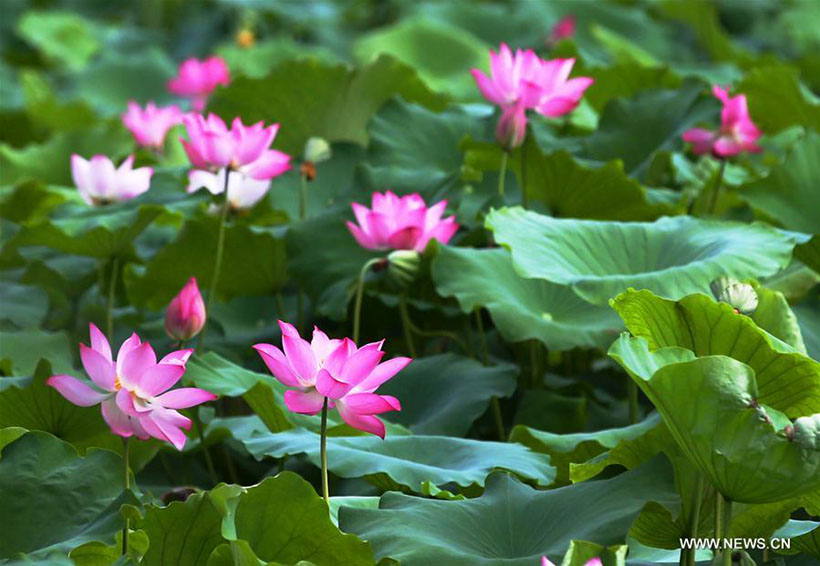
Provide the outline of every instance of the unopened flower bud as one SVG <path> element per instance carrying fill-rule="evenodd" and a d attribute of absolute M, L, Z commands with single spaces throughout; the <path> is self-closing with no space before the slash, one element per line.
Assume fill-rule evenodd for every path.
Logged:
<path fill-rule="evenodd" d="M 500 118 L 496 130 L 496 138 L 499 144 L 507 150 L 513 149 L 522 145 L 526 134 L 527 119 L 523 105 L 516 105 L 505 109 Z"/>
<path fill-rule="evenodd" d="M 387 276 L 390 283 L 400 288 L 404 288 L 414 281 L 418 273 L 420 262 L 420 253 L 414 250 L 396 250 L 387 255 L 387 259 L 388 263 Z"/>
<path fill-rule="evenodd" d="M 758 305 L 758 296 L 753 286 L 749 284 L 741 282 L 732 278 L 721 277 L 717 279 L 710 284 L 710 288 L 714 296 L 717 301 L 727 303 L 739 314 L 749 315 L 753 314 Z"/>
<path fill-rule="evenodd" d="M 206 318 L 205 305 L 197 284 L 196 279 L 192 277 L 175 298 L 170 303 L 166 311 L 165 326 L 166 332 L 171 339 L 183 341 L 191 339 L 199 333 L 205 324 Z"/>

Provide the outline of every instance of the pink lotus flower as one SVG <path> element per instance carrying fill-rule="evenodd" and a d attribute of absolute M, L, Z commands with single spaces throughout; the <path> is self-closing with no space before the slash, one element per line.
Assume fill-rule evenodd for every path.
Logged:
<path fill-rule="evenodd" d="M 399 357 L 380 363 L 384 353 L 381 349 L 383 341 L 367 344 L 360 348 L 350 339 L 330 339 L 319 328 L 314 328 L 313 337 L 310 343 L 303 339 L 292 325 L 279 321 L 284 352 L 277 347 L 269 344 L 258 344 L 254 346 L 271 372 L 280 382 L 293 389 L 286 391 L 284 398 L 286 406 L 293 412 L 314 415 L 322 410 L 325 398 L 329 400 L 329 408 L 336 408 L 344 421 L 352 427 L 384 438 L 386 426 L 374 415 L 394 410 L 402 410 L 399 401 L 393 397 L 374 393 L 382 383 L 393 377 L 410 362 L 411 358 Z"/>
<path fill-rule="evenodd" d="M 90 205 L 101 205 L 128 200 L 138 196 L 148 190 L 150 186 L 150 180 L 154 170 L 150 167 L 132 169 L 134 157 L 129 155 L 117 169 L 110 159 L 103 155 L 96 155 L 88 161 L 74 153 L 71 158 L 72 177 L 82 199 Z"/>
<path fill-rule="evenodd" d="M 108 340 L 95 325 L 90 324 L 91 347 L 80 344 L 80 353 L 83 365 L 93 385 L 69 375 L 54 375 L 45 382 L 68 400 L 78 406 L 90 406 L 101 404 L 102 415 L 114 434 L 124 437 L 136 436 L 141 439 L 153 437 L 170 443 L 180 450 L 185 446 L 186 436 L 181 429 L 189 429 L 192 421 L 175 410 L 191 407 L 216 399 L 216 395 L 198 388 L 181 388 L 168 391 L 185 373 L 185 365 L 193 350 L 181 350 L 170 353 L 159 361 L 149 343 L 143 343 L 135 333 L 121 345 L 115 362 Z"/>
<path fill-rule="evenodd" d="M 585 91 L 594 81 L 587 77 L 568 78 L 576 59 L 564 59 L 542 60 L 531 49 L 517 50 L 514 55 L 507 45 L 502 43 L 498 54 L 491 50 L 490 55 L 491 78 L 487 77 L 480 69 L 471 70 L 478 87 L 485 99 L 501 107 L 502 112 L 520 105 L 519 113 L 532 109 L 538 113 L 550 117 L 559 117 L 573 110 L 579 103 Z M 509 139 L 498 139 L 505 147 L 514 147 Z M 496 135 L 508 130 L 499 126 Z"/>
<path fill-rule="evenodd" d="M 568 15 L 558 21 L 553 27 L 548 37 L 547 42 L 548 45 L 552 45 L 564 39 L 569 39 L 574 35 L 576 27 L 575 17 L 572 15 Z"/>
<path fill-rule="evenodd" d="M 264 197 L 270 187 L 270 180 L 256 180 L 239 171 L 232 171 L 228 180 L 227 200 L 230 206 L 234 209 L 242 210 L 251 208 Z M 227 170 L 223 168 L 216 173 L 202 170 L 194 170 L 189 173 L 189 184 L 186 190 L 191 193 L 204 188 L 214 195 L 221 194 L 224 190 Z"/>
<path fill-rule="evenodd" d="M 183 119 L 190 140 L 180 139 L 193 166 L 198 169 L 215 170 L 227 167 L 233 170 L 238 170 L 256 180 L 266 180 L 281 174 L 290 168 L 290 157 L 282 152 L 269 149 L 279 128 L 278 123 L 264 128 L 262 121 L 246 127 L 239 118 L 234 118 L 230 130 L 218 116 L 211 114 L 206 118 L 197 114 L 188 114 Z"/>
<path fill-rule="evenodd" d="M 175 125 L 181 123 L 182 117 L 182 112 L 177 106 L 157 107 L 150 101 L 144 111 L 135 101 L 128 101 L 128 111 L 122 115 L 122 121 L 125 127 L 130 130 L 136 141 L 139 145 L 156 149 L 162 149 L 165 137 L 168 130 Z"/>
<path fill-rule="evenodd" d="M 230 81 L 229 71 L 227 65 L 223 59 L 215 55 L 202 61 L 192 58 L 187 59 L 180 65 L 177 76 L 170 80 L 167 85 L 170 92 L 179 96 L 190 98 L 192 102 L 192 107 L 195 112 L 201 112 L 205 107 L 208 95 L 219 85 L 227 85 Z"/>
<path fill-rule="evenodd" d="M 733 156 L 745 151 L 752 152 L 757 152 L 762 149 L 755 143 L 762 134 L 753 122 L 749 114 L 745 95 L 729 97 L 727 90 L 715 85 L 712 92 L 723 104 L 720 129 L 715 132 L 700 128 L 693 128 L 686 131 L 682 137 L 684 141 L 693 144 L 693 152 L 698 155 L 710 153 L 720 158 Z"/>
<path fill-rule="evenodd" d="M 388 190 L 384 194 L 372 193 L 372 209 L 357 203 L 351 203 L 358 225 L 348 221 L 347 225 L 353 236 L 362 247 L 375 250 L 392 249 L 401 249 L 423 251 L 431 239 L 435 239 L 445 245 L 459 228 L 454 216 L 441 219 L 448 201 L 441 201 L 428 208 L 420 195 L 416 193 L 400 197 Z"/>
<path fill-rule="evenodd" d="M 170 303 L 166 311 L 165 324 L 165 331 L 171 339 L 182 341 L 189 340 L 200 332 L 206 321 L 205 305 L 197 284 L 196 278 L 191 277 L 188 282 Z"/>

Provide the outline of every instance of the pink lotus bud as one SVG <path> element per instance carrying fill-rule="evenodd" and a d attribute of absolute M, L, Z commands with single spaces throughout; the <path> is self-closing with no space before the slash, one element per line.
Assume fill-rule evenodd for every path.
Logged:
<path fill-rule="evenodd" d="M 205 107 L 208 95 L 219 85 L 227 85 L 230 81 L 230 75 L 227 65 L 224 60 L 219 57 L 214 56 L 201 61 L 194 58 L 186 59 L 180 66 L 177 76 L 170 80 L 167 85 L 170 92 L 177 95 L 192 99 L 192 107 L 195 112 L 201 112 Z"/>
<path fill-rule="evenodd" d="M 167 131 L 175 125 L 181 123 L 182 113 L 178 106 L 157 107 L 150 101 L 144 111 L 135 101 L 129 101 L 128 106 L 128 111 L 122 115 L 122 121 L 126 128 L 130 131 L 139 145 L 158 149 L 162 148 Z"/>
<path fill-rule="evenodd" d="M 459 228 L 454 216 L 442 218 L 447 202 L 441 201 L 428 208 L 422 197 L 416 193 L 400 197 L 388 190 L 385 194 L 373 193 L 371 209 L 358 203 L 353 203 L 352 208 L 358 224 L 347 222 L 347 226 L 358 243 L 366 249 L 387 250 L 386 249 L 423 251 L 431 239 L 435 239 L 445 245 Z"/>
<path fill-rule="evenodd" d="M 557 22 L 552 29 L 547 40 L 547 45 L 553 45 L 559 41 L 570 38 L 574 35 L 576 27 L 576 23 L 573 15 L 568 15 Z"/>
<path fill-rule="evenodd" d="M 205 304 L 198 288 L 196 279 L 192 277 L 175 298 L 170 303 L 166 311 L 165 326 L 166 333 L 173 339 L 182 341 L 189 340 L 200 332 L 206 320 Z"/>
<path fill-rule="evenodd" d="M 501 146 L 508 150 L 521 146 L 525 138 L 526 132 L 527 120 L 524 107 L 520 104 L 516 104 L 515 106 L 509 107 L 503 111 L 498 123 L 495 134 L 497 140 Z"/>
<path fill-rule="evenodd" d="M 88 161 L 75 153 L 71 158 L 71 167 L 73 179 L 80 195 L 85 202 L 91 205 L 102 205 L 119 202 L 135 198 L 149 189 L 153 171 L 152 167 L 132 168 L 134 157 L 129 155 L 117 169 L 109 158 L 103 155 L 95 155 Z"/>

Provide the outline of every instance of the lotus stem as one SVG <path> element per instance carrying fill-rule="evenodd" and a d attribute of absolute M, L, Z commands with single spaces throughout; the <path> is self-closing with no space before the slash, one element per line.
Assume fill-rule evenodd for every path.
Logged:
<path fill-rule="evenodd" d="M 320 452 L 321 464 L 322 486 L 323 499 L 324 499 L 329 509 L 330 503 L 328 477 L 327 454 L 327 429 L 328 407 L 328 398 L 325 396 L 321 416 L 321 437 Z"/>
<path fill-rule="evenodd" d="M 412 324 L 410 320 L 407 305 L 406 295 L 403 292 L 399 297 L 399 308 L 403 329 L 404 336 L 407 348 L 411 358 L 417 357 L 417 356 L 412 336 Z"/>
<path fill-rule="evenodd" d="M 636 424 L 638 421 L 640 416 L 639 399 L 639 394 L 638 387 L 634 380 L 628 377 L 628 392 L 629 414 L 629 420 L 630 424 Z"/>
<path fill-rule="evenodd" d="M 714 215 L 719 193 L 722 183 L 724 175 L 726 164 L 726 159 L 720 159 L 720 164 L 714 188 L 711 196 L 709 208 L 709 212 L 710 216 Z"/>
<path fill-rule="evenodd" d="M 732 501 L 724 497 L 720 494 L 717 496 L 723 500 L 722 520 L 721 518 L 723 537 L 728 539 L 730 532 L 730 528 L 732 516 Z M 731 549 L 723 548 L 723 566 L 732 566 L 732 554 Z"/>
<path fill-rule="evenodd" d="M 106 315 L 106 321 L 107 335 L 109 340 L 113 340 L 113 331 L 114 327 L 113 316 L 115 298 L 117 275 L 118 277 L 119 261 L 116 256 L 112 258 L 112 266 L 108 292 Z"/>
<path fill-rule="evenodd" d="M 129 437 L 122 437 L 123 451 L 123 483 L 125 492 L 130 490 L 129 461 Z M 124 524 L 122 534 L 122 554 L 123 556 L 127 554 L 128 545 L 129 523 L 129 519 L 126 518 Z"/>
<path fill-rule="evenodd" d="M 304 174 L 300 174 L 300 189 L 299 212 L 299 216 L 300 220 L 304 220 L 306 218 L 307 206 L 307 176 Z"/>
<path fill-rule="evenodd" d="M 715 503 L 714 526 L 714 537 L 718 539 L 722 538 L 723 534 L 722 528 L 723 510 L 723 500 L 722 496 L 719 491 L 715 490 Z"/>
<path fill-rule="evenodd" d="M 366 276 L 371 267 L 382 260 L 378 258 L 374 258 L 366 262 L 363 266 L 359 274 L 355 301 L 354 306 L 353 333 L 353 342 L 357 344 L 359 340 L 360 320 L 362 300 Z"/>
<path fill-rule="evenodd" d="M 415 334 L 424 337 L 435 337 L 437 336 L 447 338 L 458 344 L 461 349 L 466 353 L 471 354 L 471 352 L 467 344 L 455 333 L 444 330 L 424 330 L 416 326 L 408 317 L 409 329 Z"/>
<path fill-rule="evenodd" d="M 197 408 L 194 408 L 192 412 L 193 414 L 193 420 L 197 435 L 203 450 L 204 457 L 209 475 L 213 485 L 218 484 L 218 478 L 210 451 L 205 441 L 202 423 Z"/>
<path fill-rule="evenodd" d="M 503 420 L 503 414 L 501 410 L 500 402 L 497 396 L 491 397 L 491 409 L 496 428 L 497 433 L 500 441 L 505 442 L 507 438 Z M 482 349 L 482 363 L 486 366 L 490 366 L 489 352 L 487 342 L 480 310 L 476 308 L 475 313 L 476 322 L 480 337 Z"/>
<path fill-rule="evenodd" d="M 698 536 L 699 525 L 704 491 L 704 479 L 702 474 L 698 472 L 695 485 L 691 501 L 691 508 L 686 535 L 692 539 L 696 539 Z M 696 548 L 682 549 L 679 562 L 680 566 L 694 566 L 696 563 Z"/>
<path fill-rule="evenodd" d="M 196 349 L 201 350 L 204 340 L 205 335 L 212 317 L 212 313 L 211 309 L 216 291 L 220 273 L 224 248 L 225 231 L 225 227 L 229 210 L 228 191 L 228 185 L 230 169 L 226 168 L 225 180 L 223 192 L 224 199 L 220 213 L 217 243 L 216 253 L 212 278 L 206 304 L 206 320 L 199 335 Z"/>
<path fill-rule="evenodd" d="M 527 150 L 526 135 L 525 140 L 521 147 L 521 183 L 522 201 L 522 205 L 525 209 L 529 209 L 529 201 L 526 180 L 526 164 Z M 527 130 L 529 130 L 529 126 L 527 126 Z"/>
<path fill-rule="evenodd" d="M 505 194 L 505 180 L 507 167 L 508 157 L 508 153 L 505 149 L 502 154 L 498 185 L 498 194 L 503 198 Z"/>

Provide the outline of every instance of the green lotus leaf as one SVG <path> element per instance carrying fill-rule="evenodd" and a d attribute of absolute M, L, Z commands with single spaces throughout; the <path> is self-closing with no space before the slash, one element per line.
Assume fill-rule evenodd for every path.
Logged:
<path fill-rule="evenodd" d="M 608 347 L 621 328 L 612 310 L 586 302 L 574 292 L 571 287 L 542 280 L 525 278 L 516 273 L 508 251 L 501 249 L 480 249 L 439 246 L 431 267 L 433 280 L 440 295 L 457 299 L 464 313 L 469 313 L 478 307 L 486 308 L 502 336 L 508 341 L 517 342 L 536 338 L 551 350 L 565 350 L 577 347 Z"/>
<path fill-rule="evenodd" d="M 179 291 L 191 276 L 196 277 L 201 289 L 208 289 L 213 275 L 213 260 L 218 238 L 218 218 L 203 215 L 187 221 L 174 241 L 163 248 L 148 261 L 144 268 L 129 268 L 124 275 L 129 298 L 136 304 L 158 309 L 163 308 Z M 286 282 L 284 240 L 273 233 L 273 229 L 257 228 L 237 222 L 225 227 L 225 251 L 217 289 L 218 296 L 227 297 L 242 295 L 270 295 Z"/>
<path fill-rule="evenodd" d="M 701 81 L 690 79 L 674 90 L 659 89 L 642 91 L 628 99 L 615 99 L 608 104 L 602 113 L 597 130 L 585 140 L 584 157 L 600 161 L 619 159 L 623 160 L 623 168 L 632 176 L 640 178 L 645 175 L 654 154 L 661 150 L 674 150 L 682 147 L 681 133 L 698 122 L 710 122 L 717 116 L 719 105 L 716 101 L 702 96 L 705 87 Z"/>
<path fill-rule="evenodd" d="M 422 17 L 405 19 L 390 27 L 382 28 L 358 38 L 352 48 L 358 61 L 368 62 L 381 54 L 389 54 L 417 70 L 421 78 L 434 90 L 469 99 L 479 99 L 480 95 L 472 77 L 465 69 L 484 66 L 487 56 L 487 47 L 466 30 L 427 18 Z"/>
<path fill-rule="evenodd" d="M 736 314 L 730 305 L 714 302 L 710 297 L 698 294 L 691 295 L 676 302 L 661 298 L 646 290 L 639 291 L 629 290 L 612 301 L 613 308 L 621 315 L 629 331 L 635 336 L 645 338 L 652 350 L 674 347 L 683 348 L 693 356 L 728 356 L 749 365 L 756 373 L 757 398 L 759 402 L 795 418 L 820 412 L 820 364 L 759 328 L 750 317 Z"/>
<path fill-rule="evenodd" d="M 311 485 L 296 474 L 284 472 L 274 477 L 266 479 L 240 496 L 233 517 L 235 538 L 247 542 L 259 559 L 293 565 L 300 560 L 309 560 L 323 566 L 371 566 L 374 562 L 372 548 L 353 535 L 341 533 L 331 521 L 326 504 L 316 493 Z"/>
<path fill-rule="evenodd" d="M 445 501 L 413 497 L 397 493 L 383 494 L 378 509 L 357 509 L 341 507 L 340 523 L 343 530 L 358 534 L 372 543 L 377 557 L 390 556 L 406 566 L 427 566 L 433 564 L 446 564 L 450 566 L 533 566 L 545 554 L 555 558 L 567 552 L 572 540 L 584 540 L 603 545 L 622 544 L 632 523 L 648 501 L 659 501 L 674 508 L 677 504 L 671 469 L 664 459 L 656 459 L 637 469 L 608 480 L 588 482 L 546 491 L 534 490 L 507 474 L 495 473 L 488 478 L 485 493 L 477 499 Z"/>
<path fill-rule="evenodd" d="M 525 277 L 543 279 L 563 285 L 571 285 L 577 293 L 590 302 L 601 304 L 630 287 L 644 288 L 675 299 L 696 292 L 708 292 L 709 284 L 719 276 L 728 276 L 740 279 L 774 274 L 788 264 L 794 244 L 793 238 L 761 223 L 747 224 L 699 220 L 691 217 L 664 217 L 652 223 L 625 223 L 551 218 L 516 207 L 490 211 L 486 222 L 497 242 L 511 249 L 513 263 L 517 272 Z"/>
<path fill-rule="evenodd" d="M 820 129 L 820 106 L 807 95 L 794 68 L 781 64 L 773 64 L 750 70 L 734 90 L 747 96 L 751 117 L 762 130 L 769 134 L 775 133 L 794 125 Z"/>
<path fill-rule="evenodd" d="M 758 304 L 754 312 L 750 316 L 756 325 L 800 352 L 805 354 L 807 351 L 799 324 L 795 313 L 782 293 L 752 283 L 758 298 Z"/>
<path fill-rule="evenodd" d="M 3 457 L 0 461 L 0 520 L 3 526 L 3 535 L 0 539 L 0 560 L 13 558 L 21 552 L 49 560 L 55 555 L 65 555 L 73 548 L 89 541 L 113 541 L 114 535 L 123 527 L 119 507 L 125 503 L 136 504 L 133 494 L 123 492 L 121 459 L 115 454 L 106 450 L 89 451 L 85 458 L 80 457 L 75 448 L 45 432 L 28 432 L 3 448 Z"/>
<path fill-rule="evenodd" d="M 670 432 L 686 455 L 724 496 L 733 501 L 748 503 L 771 503 L 799 495 L 820 487 L 820 414 L 796 419 L 793 424 L 781 413 L 763 404 L 752 367 L 731 358 L 715 355 L 687 360 L 694 354 L 681 348 L 661 348 L 650 352 L 649 343 L 642 338 L 630 338 L 623 336 L 612 347 L 609 354 L 623 366 L 661 413 Z"/>
<path fill-rule="evenodd" d="M 353 68 L 349 66 L 330 64 L 310 59 L 283 62 L 272 69 L 266 77 L 259 79 L 243 77 L 233 80 L 229 86 L 217 90 L 209 101 L 208 110 L 216 113 L 228 120 L 241 115 L 245 123 L 260 121 L 282 123 L 274 147 L 292 155 L 300 155 L 308 138 L 318 136 L 332 142 L 343 141 L 366 145 L 368 141 L 366 125 L 383 104 L 395 94 L 399 94 L 409 101 L 421 103 L 433 108 L 442 109 L 444 99 L 428 90 L 413 69 L 391 57 L 384 55 L 364 66 Z"/>
<path fill-rule="evenodd" d="M 820 233 L 820 193 L 817 189 L 817 180 L 820 176 L 820 133 L 808 131 L 790 150 L 782 163 L 765 176 L 739 188 L 738 196 L 760 212 L 766 218 L 773 218 L 787 229 L 814 234 Z"/>
<path fill-rule="evenodd" d="M 464 437 L 475 420 L 485 413 L 492 397 L 510 397 L 515 392 L 518 369 L 514 364 L 504 363 L 489 367 L 473 359 L 448 353 L 429 357 L 417 358 L 394 379 L 388 381 L 380 387 L 379 393 L 392 395 L 401 400 L 402 411 L 388 416 L 395 422 L 407 426 L 416 434 Z M 430 396 L 430 391 L 437 391 L 435 396 Z"/>
<path fill-rule="evenodd" d="M 486 126 L 475 114 L 459 106 L 451 106 L 440 112 L 398 99 L 387 103 L 371 121 L 368 128 L 371 138 L 365 169 L 372 186 L 378 190 L 389 188 L 395 192 L 418 192 L 428 199 L 439 197 L 441 192 L 452 188 L 459 180 L 464 157 L 459 145 L 465 134 L 476 138 L 485 133 Z M 412 133 L 407 130 L 407 123 L 413 123 Z"/>
<path fill-rule="evenodd" d="M 154 204 L 137 204 L 146 197 L 133 201 L 100 206 L 90 206 L 81 201 L 76 189 L 52 187 L 46 189 L 60 196 L 66 203 L 54 210 L 51 219 L 35 220 L 23 223 L 22 227 L 8 242 L 9 247 L 46 246 L 66 253 L 101 258 L 116 256 L 127 259 L 135 258 L 134 239 L 164 212 L 164 208 Z"/>
<path fill-rule="evenodd" d="M 820 362 L 820 296 L 816 293 L 811 295 L 806 302 L 796 305 L 793 310 L 800 327 L 801 335 L 804 339 L 808 355 Z"/>
<path fill-rule="evenodd" d="M 102 47 L 98 36 L 100 30 L 89 20 L 71 12 L 53 11 L 30 11 L 16 22 L 16 33 L 27 42 L 38 49 L 46 59 L 53 61 L 75 71 L 85 68 L 92 56 Z"/>
<path fill-rule="evenodd" d="M 16 327 L 21 328 L 39 327 L 47 313 L 49 305 L 48 295 L 39 288 L 3 280 L 3 292 L 0 296 L 0 320 L 7 320 L 13 323 Z"/>
<path fill-rule="evenodd" d="M 542 151 L 531 136 L 526 142 L 526 159 L 523 164 L 526 189 L 530 201 L 545 205 L 546 209 L 555 217 L 628 221 L 653 220 L 663 215 L 670 215 L 682 211 L 681 194 L 666 190 L 646 188 L 625 173 L 621 162 L 617 160 L 609 161 L 596 169 L 577 162 L 565 149 L 549 154 Z"/>
<path fill-rule="evenodd" d="M 570 470 L 573 464 L 584 463 L 608 451 L 645 435 L 660 425 L 660 415 L 654 414 L 641 422 L 625 427 L 586 433 L 564 434 L 557 434 L 541 431 L 518 424 L 511 432 L 510 441 L 522 444 L 536 452 L 545 453 L 550 456 L 550 463 L 558 469 L 557 483 L 561 484 L 570 483 Z M 571 481 L 579 481 L 573 476 Z"/>
<path fill-rule="evenodd" d="M 555 477 L 555 469 L 550 464 L 547 456 L 533 452 L 521 445 L 438 436 L 391 436 L 389 432 L 385 440 L 370 435 L 354 437 L 329 437 L 327 443 L 329 470 L 338 476 L 346 478 L 365 477 L 388 489 L 406 488 L 419 493 L 424 482 L 428 481 L 437 486 L 452 484 L 464 487 L 483 486 L 487 475 L 495 469 L 508 470 L 521 477 L 543 486 L 551 485 Z M 286 455 L 305 454 L 311 462 L 318 466 L 320 462 L 320 435 L 304 429 L 293 429 L 277 434 L 255 432 L 249 435 L 235 434 L 253 456 L 260 460 L 266 456 L 280 458 Z"/>

